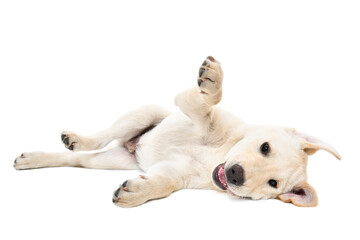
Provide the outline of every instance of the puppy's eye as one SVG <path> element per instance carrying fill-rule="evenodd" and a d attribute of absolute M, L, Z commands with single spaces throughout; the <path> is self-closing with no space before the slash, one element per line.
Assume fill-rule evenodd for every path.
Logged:
<path fill-rule="evenodd" d="M 276 188 L 277 188 L 277 181 L 273 179 L 272 179 L 268 181 L 268 183 L 271 187 Z"/>
<path fill-rule="evenodd" d="M 268 142 L 266 142 L 262 144 L 260 148 L 260 150 L 263 155 L 267 155 L 270 151 L 270 146 Z"/>

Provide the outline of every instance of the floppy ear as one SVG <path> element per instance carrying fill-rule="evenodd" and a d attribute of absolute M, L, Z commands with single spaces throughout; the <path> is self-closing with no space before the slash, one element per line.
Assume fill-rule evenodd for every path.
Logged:
<path fill-rule="evenodd" d="M 296 137 L 299 139 L 302 148 L 308 155 L 312 155 L 313 154 L 319 150 L 324 150 L 330 153 L 338 159 L 341 160 L 341 158 L 338 152 L 331 146 L 329 144 L 311 136 L 301 133 L 296 132 L 294 129 L 290 129 L 291 133 Z"/>
<path fill-rule="evenodd" d="M 309 184 L 305 181 L 301 181 L 296 186 L 295 185 L 291 191 L 283 194 L 280 194 L 277 198 L 284 202 L 288 203 L 292 203 L 296 206 L 301 207 L 313 207 L 317 206 L 318 202 L 318 199 L 317 194 L 314 188 Z"/>

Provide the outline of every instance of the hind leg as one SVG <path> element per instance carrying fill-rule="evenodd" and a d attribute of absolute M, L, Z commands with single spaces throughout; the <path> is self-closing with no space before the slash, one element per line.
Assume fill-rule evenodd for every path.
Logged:
<path fill-rule="evenodd" d="M 99 169 L 138 169 L 136 160 L 134 155 L 129 153 L 128 150 L 123 147 L 116 147 L 109 150 L 103 152 L 95 153 L 78 153 L 70 152 L 58 153 L 54 153 L 34 152 L 24 153 L 20 156 L 15 159 L 14 165 L 15 169 L 19 170 L 49 167 L 79 167 Z"/>
<path fill-rule="evenodd" d="M 158 106 L 151 105 L 149 106 L 145 106 L 130 112 L 126 114 L 120 118 L 110 127 L 101 131 L 90 136 L 81 136 L 72 132 L 66 131 L 61 134 L 61 138 L 66 148 L 73 151 L 85 151 L 101 149 L 107 145 L 114 140 L 120 140 L 121 143 L 124 143 L 141 133 L 144 129 L 152 125 L 156 125 L 160 123 L 163 119 L 169 115 L 169 112 Z"/>

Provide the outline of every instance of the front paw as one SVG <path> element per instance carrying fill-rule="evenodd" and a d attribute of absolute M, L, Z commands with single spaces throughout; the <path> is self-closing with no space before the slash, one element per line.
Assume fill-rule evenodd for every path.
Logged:
<path fill-rule="evenodd" d="M 223 76 L 223 71 L 222 71 L 220 63 L 212 57 L 210 56 L 206 58 L 199 70 L 199 76 L 197 82 L 202 94 L 212 94 L 216 93 L 220 90 L 222 86 Z"/>
<path fill-rule="evenodd" d="M 113 203 L 119 206 L 124 207 L 132 207 L 140 205 L 144 203 L 150 199 L 148 198 L 151 185 L 147 184 L 147 179 L 143 177 L 139 178 L 138 178 L 125 181 L 114 193 L 113 196 Z"/>

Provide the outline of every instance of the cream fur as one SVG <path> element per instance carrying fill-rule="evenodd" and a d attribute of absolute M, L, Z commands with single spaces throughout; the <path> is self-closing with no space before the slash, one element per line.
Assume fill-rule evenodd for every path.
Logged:
<path fill-rule="evenodd" d="M 222 190 L 213 183 L 212 174 L 215 168 L 221 163 L 225 163 L 225 170 L 236 164 L 242 166 L 245 171 L 245 181 L 242 186 L 228 185 L 228 190 L 240 197 L 245 197 L 256 199 L 278 198 L 286 202 L 292 202 L 298 206 L 313 206 L 317 204 L 317 196 L 315 190 L 306 182 L 307 176 L 306 172 L 307 158 L 309 154 L 321 149 L 325 150 L 340 158 L 335 149 L 323 142 L 290 129 L 279 127 L 249 125 L 240 120 L 235 116 L 214 106 L 221 100 L 223 73 L 219 62 L 212 57 L 208 57 L 202 66 L 203 72 L 199 77 L 200 87 L 196 86 L 176 96 L 175 103 L 182 111 L 177 113 L 171 113 L 157 106 L 145 106 L 123 116 L 110 127 L 91 136 L 80 136 L 72 132 L 62 132 L 62 138 L 66 147 L 73 151 L 65 153 L 48 153 L 38 152 L 24 153 L 16 159 L 14 165 L 15 169 L 23 169 L 47 167 L 70 166 L 107 169 L 140 169 L 146 173 L 144 176 L 129 180 L 121 186 L 114 194 L 113 200 L 116 205 L 127 207 L 136 206 L 144 203 L 149 200 L 165 197 L 175 191 L 186 188 L 196 188 Z M 158 125 L 143 135 L 137 145 L 135 154 L 131 154 L 124 146 L 130 139 L 136 136 L 144 129 L 152 125 Z M 99 153 L 79 153 L 76 151 L 100 150 L 114 140 L 119 142 L 118 146 Z M 259 151 L 260 147 L 263 142 L 269 142 L 271 149 L 266 156 Z M 277 188 L 272 187 L 267 183 L 271 179 L 277 179 Z M 296 193 L 311 193 L 312 198 L 304 198 Z"/>

